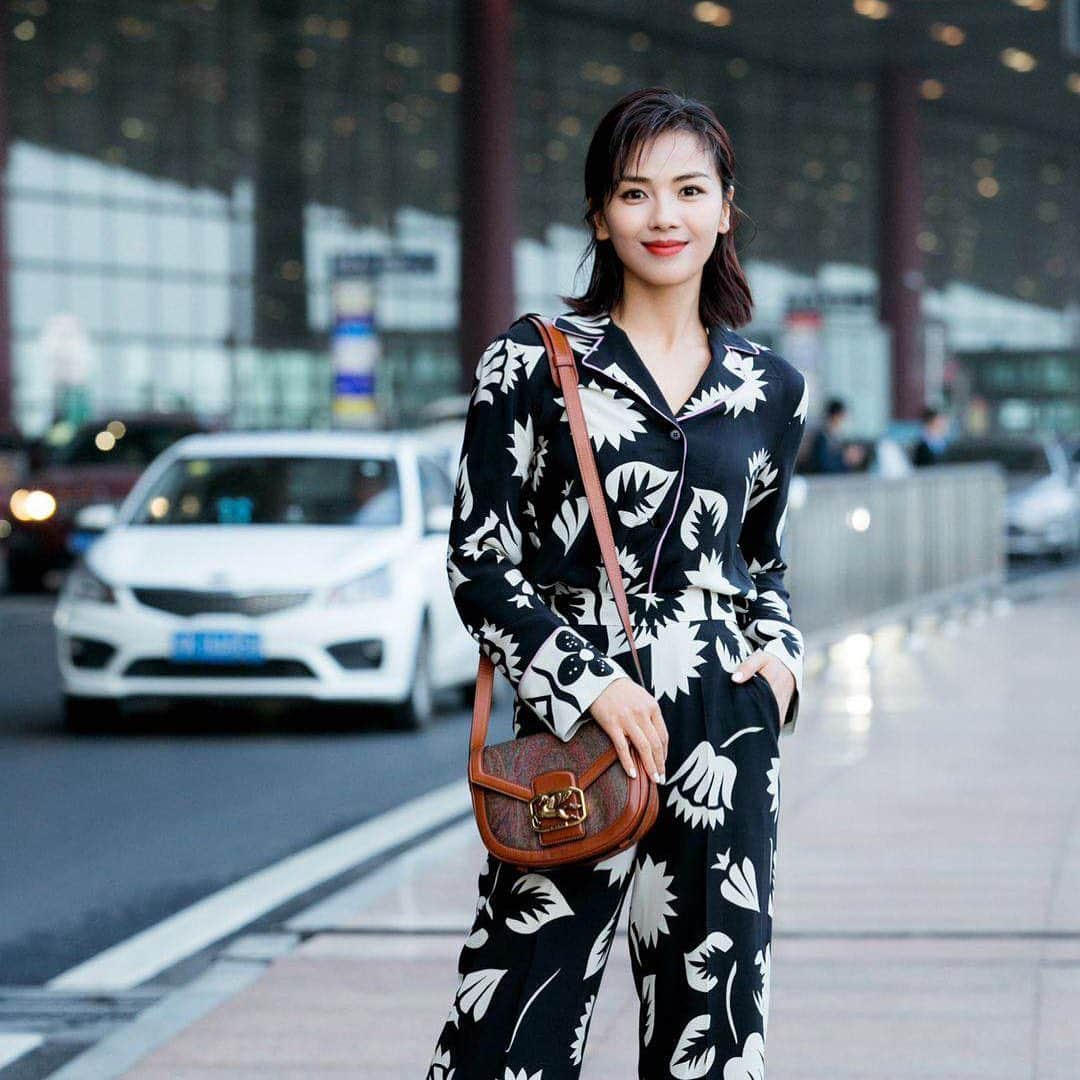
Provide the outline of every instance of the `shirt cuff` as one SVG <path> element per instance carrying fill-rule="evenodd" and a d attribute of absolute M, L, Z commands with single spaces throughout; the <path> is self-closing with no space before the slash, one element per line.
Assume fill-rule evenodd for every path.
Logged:
<path fill-rule="evenodd" d="M 518 695 L 561 740 L 567 741 L 591 718 L 589 707 L 611 682 L 628 675 L 619 665 L 598 650 L 576 630 L 566 626 L 555 629 L 535 653 L 522 675 L 518 685 Z"/>

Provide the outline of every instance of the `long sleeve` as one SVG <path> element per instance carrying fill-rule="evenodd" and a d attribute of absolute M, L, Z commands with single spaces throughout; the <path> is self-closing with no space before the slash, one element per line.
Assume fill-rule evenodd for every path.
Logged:
<path fill-rule="evenodd" d="M 759 458 L 756 473 L 748 491 L 750 505 L 743 522 L 739 543 L 756 590 L 748 600 L 743 629 L 750 642 L 779 658 L 794 674 L 795 685 L 787 716 L 782 719 L 782 725 L 794 730 L 798 714 L 802 686 L 804 646 L 802 634 L 792 620 L 789 593 L 784 579 L 788 567 L 782 555 L 782 539 L 787 516 L 789 487 L 806 424 L 808 394 L 805 376 L 793 366 L 787 365 L 794 376 L 786 413 L 788 419 L 772 452 Z"/>
<path fill-rule="evenodd" d="M 569 740 L 590 717 L 588 707 L 610 683 L 627 673 L 551 609 L 539 596 L 521 569 L 526 496 L 537 451 L 533 411 L 530 406 L 530 380 L 550 379 L 544 346 L 515 340 L 537 332 L 530 326 L 498 336 L 484 351 L 478 363 L 468 404 L 445 563 L 456 609 L 466 628 L 512 685 L 520 698 L 558 738 Z"/>

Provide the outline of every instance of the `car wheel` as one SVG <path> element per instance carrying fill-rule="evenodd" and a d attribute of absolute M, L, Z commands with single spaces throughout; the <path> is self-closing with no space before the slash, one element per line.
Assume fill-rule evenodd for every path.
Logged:
<path fill-rule="evenodd" d="M 89 697 L 72 695 L 63 695 L 63 716 L 65 728 L 71 732 L 85 733 L 114 727 L 120 719 L 121 711 L 119 702 L 114 699 Z"/>
<path fill-rule="evenodd" d="M 421 730 L 430 726 L 434 719 L 434 696 L 432 685 L 430 655 L 430 632 L 426 617 L 422 623 L 416 653 L 413 677 L 408 694 L 397 710 L 400 726 L 413 730 Z"/>

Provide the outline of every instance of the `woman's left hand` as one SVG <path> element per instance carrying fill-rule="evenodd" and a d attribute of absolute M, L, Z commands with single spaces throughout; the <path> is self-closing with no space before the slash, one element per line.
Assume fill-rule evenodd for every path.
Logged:
<path fill-rule="evenodd" d="M 770 686 L 778 704 L 781 725 L 786 718 L 795 687 L 794 674 L 781 660 L 761 649 L 757 649 L 739 664 L 732 672 L 732 679 L 737 682 L 743 682 L 749 679 L 755 671 L 760 671 Z"/>

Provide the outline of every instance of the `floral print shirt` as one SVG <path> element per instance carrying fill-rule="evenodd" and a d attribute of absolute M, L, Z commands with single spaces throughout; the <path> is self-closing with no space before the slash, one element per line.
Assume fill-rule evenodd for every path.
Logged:
<path fill-rule="evenodd" d="M 579 392 L 609 512 L 637 647 L 652 645 L 652 693 L 674 700 L 703 662 L 718 662 L 729 672 L 757 646 L 781 660 L 794 674 L 795 690 L 781 730 L 795 727 L 802 685 L 803 639 L 792 619 L 781 550 L 790 480 L 806 423 L 808 403 L 806 377 L 783 357 L 722 325 L 708 328 L 711 360 L 688 399 L 674 412 L 627 335 L 607 314 L 587 318 L 566 313 L 554 318 L 571 343 L 579 374 Z M 555 389 L 540 332 L 523 316 L 486 347 L 475 369 L 458 467 L 446 566 L 455 605 L 466 628 L 528 706 L 556 736 L 568 740 L 590 716 L 589 706 L 614 678 L 636 676 L 591 519 L 561 391 Z M 687 645 L 687 624 L 696 619 L 721 619 L 729 629 L 703 657 Z M 627 671 L 575 629 L 585 624 L 609 627 L 612 653 L 626 653 Z"/>

